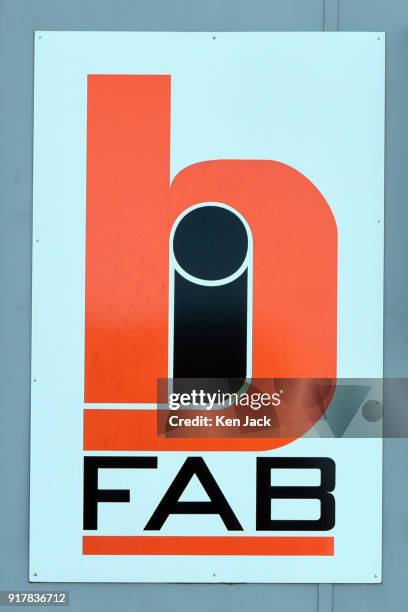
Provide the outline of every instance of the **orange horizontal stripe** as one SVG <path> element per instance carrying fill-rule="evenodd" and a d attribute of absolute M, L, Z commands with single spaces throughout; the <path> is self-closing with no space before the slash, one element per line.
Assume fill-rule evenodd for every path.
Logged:
<path fill-rule="evenodd" d="M 228 555 L 257 556 L 334 556 L 334 537 L 273 536 L 269 537 L 258 536 L 116 536 L 83 536 L 83 555 Z"/>
<path fill-rule="evenodd" d="M 292 438 L 222 438 L 218 437 L 208 438 L 170 438 L 157 435 L 157 409 L 143 409 L 139 410 L 127 409 L 84 409 L 84 450 L 89 451 L 174 451 L 178 450 L 187 451 L 193 450 L 206 451 L 252 451 L 265 450 L 282 446 L 290 442 Z"/>

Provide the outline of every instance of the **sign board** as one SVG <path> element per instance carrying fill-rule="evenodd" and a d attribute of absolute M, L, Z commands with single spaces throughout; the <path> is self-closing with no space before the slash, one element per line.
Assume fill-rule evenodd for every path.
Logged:
<path fill-rule="evenodd" d="M 31 581 L 186 582 L 375 582 L 381 581 L 381 437 L 357 434 L 362 399 L 378 400 L 369 383 L 360 398 L 340 403 L 346 380 L 382 378 L 384 35 L 375 33 L 133 33 L 37 32 L 35 38 L 35 84 L 30 571 Z M 345 421 L 341 431 L 330 421 L 333 411 Z"/>

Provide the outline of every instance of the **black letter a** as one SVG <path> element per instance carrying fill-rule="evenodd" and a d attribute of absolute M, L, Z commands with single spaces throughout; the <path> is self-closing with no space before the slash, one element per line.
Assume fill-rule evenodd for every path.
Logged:
<path fill-rule="evenodd" d="M 204 461 L 201 457 L 188 457 L 165 494 L 146 526 L 144 530 L 160 530 L 170 514 L 219 514 L 228 530 L 232 531 L 243 530 L 243 529 L 223 494 Z M 211 501 L 197 501 L 193 502 L 185 501 L 179 501 L 179 499 L 194 475 L 196 475 Z"/>

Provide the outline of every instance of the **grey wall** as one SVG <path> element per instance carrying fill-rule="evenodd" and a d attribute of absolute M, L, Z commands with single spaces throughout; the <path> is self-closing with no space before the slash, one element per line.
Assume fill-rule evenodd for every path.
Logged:
<path fill-rule="evenodd" d="M 32 204 L 33 30 L 101 30 L 306 31 L 333 30 L 386 32 L 387 108 L 386 131 L 386 229 L 385 290 L 385 376 L 407 377 L 408 359 L 408 285 L 405 274 L 408 251 L 406 232 L 408 225 L 408 170 L 408 1 L 402 0 L 0 0 L 0 286 L 2 290 L 0 309 L 1 364 L 0 373 L 0 590 L 61 589 L 62 585 L 28 584 L 29 389 L 30 383 L 31 233 Z M 291 612 L 383 612 L 405 612 L 408 608 L 405 590 L 408 583 L 408 501 L 404 478 L 408 461 L 408 440 L 385 440 L 384 454 L 384 564 L 382 585 L 224 585 L 68 585 L 73 610 L 121 611 L 200 612 L 264 612 L 272 610 Z"/>

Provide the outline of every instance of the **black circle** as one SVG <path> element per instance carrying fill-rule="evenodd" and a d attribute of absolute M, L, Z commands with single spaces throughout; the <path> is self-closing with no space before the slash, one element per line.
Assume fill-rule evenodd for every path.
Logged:
<path fill-rule="evenodd" d="M 237 271 L 245 259 L 248 248 L 248 238 L 246 229 L 240 218 L 233 212 L 225 208 L 212 205 L 206 205 L 192 210 L 183 217 L 176 229 L 173 240 L 173 249 L 176 260 L 184 271 L 197 278 L 204 280 L 218 280 L 228 277 Z"/>

